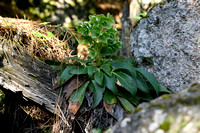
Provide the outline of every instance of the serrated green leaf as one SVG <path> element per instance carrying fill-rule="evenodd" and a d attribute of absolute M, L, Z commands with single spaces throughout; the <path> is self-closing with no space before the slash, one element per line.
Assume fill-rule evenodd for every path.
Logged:
<path fill-rule="evenodd" d="M 99 36 L 99 42 L 106 43 L 108 39 L 108 33 L 104 32 L 103 34 Z"/>
<path fill-rule="evenodd" d="M 122 86 L 134 96 L 135 96 L 137 92 L 137 88 L 136 81 L 130 76 L 122 72 L 113 72 L 113 73 L 118 79 Z"/>
<path fill-rule="evenodd" d="M 104 45 L 101 50 L 101 53 L 103 57 L 104 57 L 108 56 L 112 54 L 112 50 L 111 47 L 107 46 Z"/>
<path fill-rule="evenodd" d="M 130 111 L 128 112 L 134 111 L 135 107 L 127 100 L 121 97 L 118 97 L 119 100 L 122 105 L 126 111 Z"/>
<path fill-rule="evenodd" d="M 80 28 L 80 33 L 85 36 L 89 35 L 90 31 L 88 26 L 87 25 L 83 25 L 81 29 Z"/>
<path fill-rule="evenodd" d="M 95 72 L 94 77 L 95 81 L 101 86 L 103 86 L 103 82 L 104 76 L 103 72 L 100 70 L 99 70 Z"/>
<path fill-rule="evenodd" d="M 108 46 L 111 46 L 116 43 L 116 40 L 113 38 L 108 38 L 107 42 Z"/>
<path fill-rule="evenodd" d="M 80 34 L 80 31 L 82 27 L 82 22 L 80 21 L 78 21 L 75 27 Z"/>
<path fill-rule="evenodd" d="M 116 28 L 111 28 L 106 31 L 106 32 L 109 36 L 108 35 L 109 39 L 111 39 L 115 40 L 115 36 L 118 32 Z"/>
<path fill-rule="evenodd" d="M 113 25 L 115 24 L 114 20 L 109 18 L 104 18 L 100 19 L 100 26 L 103 28 L 110 29 L 112 26 Z"/>
<path fill-rule="evenodd" d="M 87 68 L 83 66 L 73 66 L 75 67 L 68 72 L 72 74 L 78 74 L 76 75 L 83 74 L 87 74 Z"/>
<path fill-rule="evenodd" d="M 60 85 L 64 84 L 63 83 L 68 81 L 74 74 L 70 74 L 69 72 L 72 68 L 73 70 L 73 66 L 69 66 L 65 68 L 61 75 L 60 80 Z"/>
<path fill-rule="evenodd" d="M 74 60 L 81 63 L 85 65 L 85 64 L 89 62 L 85 60 L 84 60 L 74 57 L 70 57 L 68 58 L 64 60 L 63 59 L 63 63 L 69 60 Z"/>
<path fill-rule="evenodd" d="M 102 99 L 103 93 L 105 90 L 105 86 L 102 87 L 98 85 L 98 83 L 94 80 L 92 80 L 93 86 L 94 86 L 93 91 L 94 99 L 92 108 L 94 109 L 101 101 Z"/>
<path fill-rule="evenodd" d="M 91 23 L 87 21 L 83 21 L 85 22 L 83 24 L 89 28 L 91 27 Z"/>
<path fill-rule="evenodd" d="M 83 84 L 83 85 L 73 92 L 71 96 L 70 95 L 70 100 L 74 102 L 79 102 L 80 104 L 81 105 L 83 101 L 87 87 L 89 83 L 89 81 L 87 81 L 87 82 Z"/>
<path fill-rule="evenodd" d="M 107 17 L 106 17 L 103 15 L 98 18 L 100 18 L 100 22 L 99 22 L 101 27 L 103 28 L 110 29 L 112 26 L 113 24 L 114 26 L 115 22 L 112 16 L 113 15 L 108 14 L 110 15 L 107 14 Z"/>
<path fill-rule="evenodd" d="M 91 37 L 93 38 L 97 38 L 101 33 L 101 29 L 99 27 L 95 26 L 93 26 L 91 30 Z"/>
<path fill-rule="evenodd" d="M 119 51 L 120 47 L 121 49 L 123 45 L 122 42 L 119 41 L 115 43 L 114 46 L 115 47 L 117 48 L 114 49 L 114 53 L 115 52 Z"/>
<path fill-rule="evenodd" d="M 114 75 L 110 75 L 112 76 L 110 77 L 105 74 L 104 73 L 105 80 L 104 78 L 104 82 L 107 88 L 113 92 L 114 94 L 118 94 L 118 91 L 116 85 L 116 80 Z"/>
<path fill-rule="evenodd" d="M 110 91 L 105 91 L 104 94 L 104 98 L 107 104 L 112 104 L 117 103 L 117 99 L 115 95 Z"/>
<path fill-rule="evenodd" d="M 157 96 L 159 93 L 160 89 L 160 85 L 158 81 L 154 76 L 154 75 L 147 71 L 140 68 L 136 68 L 135 70 L 141 73 L 150 83 L 154 88 L 154 91 L 155 89 Z"/>
<path fill-rule="evenodd" d="M 148 93 L 150 92 L 150 88 L 149 90 L 148 86 L 146 82 L 140 74 L 140 73 L 137 72 L 136 77 L 136 83 L 138 88 L 142 91 Z"/>
<path fill-rule="evenodd" d="M 91 24 L 98 25 L 98 21 L 96 15 L 91 15 L 89 16 L 90 22 Z"/>
<path fill-rule="evenodd" d="M 93 75 L 97 69 L 99 67 L 93 66 L 87 66 L 87 70 L 89 78 L 92 78 L 93 76 Z"/>
<path fill-rule="evenodd" d="M 116 30 L 118 29 L 114 26 L 115 27 L 110 28 L 108 31 L 116 35 L 116 34 L 120 33 Z"/>
<path fill-rule="evenodd" d="M 107 75 L 111 76 L 111 70 L 110 65 L 106 64 L 102 64 L 104 65 L 101 65 L 100 69 L 102 69 Z"/>

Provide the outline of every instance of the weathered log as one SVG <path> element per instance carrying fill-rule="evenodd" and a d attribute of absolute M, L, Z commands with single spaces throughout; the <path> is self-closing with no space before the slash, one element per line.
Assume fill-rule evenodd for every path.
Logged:
<path fill-rule="evenodd" d="M 27 53 L 13 44 L 12 45 L 13 42 L 3 39 L 1 39 L 0 42 L 0 85 L 4 87 L 6 89 L 10 90 L 14 92 L 22 92 L 23 96 L 34 101 L 35 102 L 41 105 L 44 105 L 45 108 L 51 112 L 54 112 L 56 100 L 58 99 L 58 95 L 56 93 L 53 89 L 53 86 L 52 81 L 56 76 L 56 72 L 49 66 L 43 62 L 32 56 Z"/>

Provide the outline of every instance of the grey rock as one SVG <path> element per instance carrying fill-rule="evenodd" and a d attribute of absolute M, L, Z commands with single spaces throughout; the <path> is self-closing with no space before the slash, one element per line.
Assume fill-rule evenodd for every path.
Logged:
<path fill-rule="evenodd" d="M 138 106 L 139 107 L 135 109 L 135 112 L 129 115 L 106 132 L 107 133 L 199 133 L 200 131 L 200 114 L 199 110 L 200 106 L 200 85 L 199 83 L 195 83 L 188 87 L 189 88 L 183 90 L 177 94 L 169 95 L 171 94 L 166 94 L 154 100 L 149 103 L 144 103 Z"/>
<path fill-rule="evenodd" d="M 153 73 L 163 85 L 172 91 L 178 92 L 182 88 L 186 88 L 189 84 L 199 80 L 200 78 L 200 0 L 171 0 L 164 4 L 160 4 L 154 7 L 149 13 L 147 17 L 141 20 L 133 30 L 130 37 L 130 42 L 132 49 L 132 53 L 134 57 L 143 56 L 150 57 L 154 60 L 154 65 L 149 65 L 142 60 L 138 59 L 139 66 Z"/>

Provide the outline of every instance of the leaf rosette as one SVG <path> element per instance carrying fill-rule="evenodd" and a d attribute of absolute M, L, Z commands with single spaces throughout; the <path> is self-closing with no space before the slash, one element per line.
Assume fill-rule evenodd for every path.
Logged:
<path fill-rule="evenodd" d="M 136 68 L 134 65 L 135 58 L 131 59 L 116 58 L 113 54 L 119 51 L 123 44 L 118 40 L 118 32 L 115 26 L 113 26 L 115 23 L 111 14 L 107 14 L 107 16 L 101 15 L 89 15 L 89 21 L 82 22 L 78 22 L 76 26 L 77 31 L 81 34 L 79 40 L 83 42 L 89 47 L 89 51 L 88 60 L 82 60 L 78 58 L 74 57 L 67 58 L 64 62 L 68 60 L 75 60 L 79 64 L 75 66 L 69 66 L 62 70 L 60 73 L 61 76 L 60 83 L 63 84 L 70 81 L 74 76 L 79 76 L 83 77 L 87 80 L 76 89 L 70 88 L 70 95 L 69 101 L 71 110 L 74 115 L 80 107 L 83 102 L 85 95 L 85 91 L 93 91 L 93 103 L 92 108 L 96 107 L 103 101 L 106 110 L 110 113 L 112 112 L 110 107 L 114 107 L 113 104 L 120 102 L 126 111 L 133 111 L 138 104 L 142 101 L 149 101 L 163 93 L 170 93 L 165 87 L 160 84 L 153 74 L 152 74 L 147 71 L 140 68 Z M 153 62 L 151 58 L 145 57 L 138 57 L 143 58 Z M 74 90 L 72 94 L 71 95 L 71 90 Z"/>

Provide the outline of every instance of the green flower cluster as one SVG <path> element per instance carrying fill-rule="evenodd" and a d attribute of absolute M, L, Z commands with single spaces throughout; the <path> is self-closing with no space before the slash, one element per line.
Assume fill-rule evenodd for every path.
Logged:
<path fill-rule="evenodd" d="M 79 42 L 81 43 L 89 46 L 89 58 L 94 59 L 99 63 L 103 56 L 104 57 L 109 56 L 112 54 L 116 53 L 122 47 L 122 43 L 119 41 L 118 36 L 118 32 L 115 26 L 114 25 L 115 23 L 113 17 L 108 12 L 107 17 L 101 14 L 102 15 L 90 15 L 89 17 L 89 21 L 82 22 L 80 21 L 77 23 L 76 28 L 77 30 L 81 35 Z"/>

